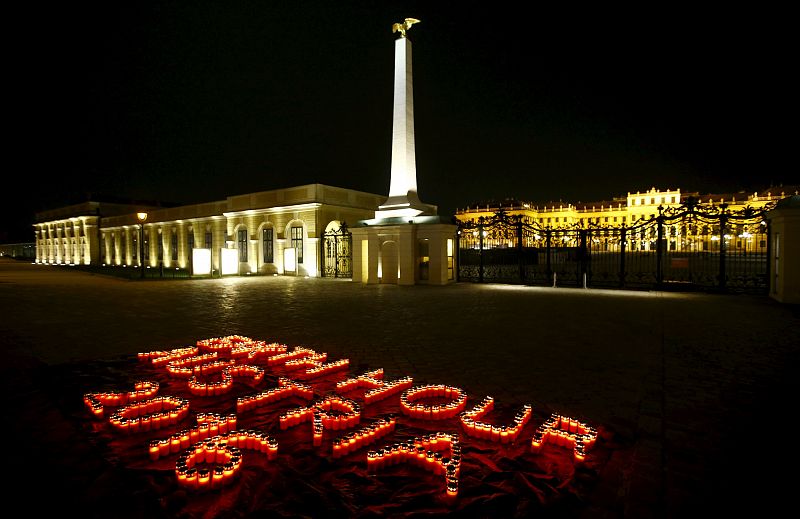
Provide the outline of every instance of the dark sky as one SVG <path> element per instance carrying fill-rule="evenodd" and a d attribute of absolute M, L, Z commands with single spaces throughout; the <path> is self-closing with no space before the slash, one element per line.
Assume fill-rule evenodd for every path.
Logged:
<path fill-rule="evenodd" d="M 16 159 L 3 177 L 18 179 L 21 191 L 5 188 L 0 241 L 29 241 L 33 212 L 85 200 L 88 194 L 187 203 L 222 199 L 226 196 L 316 182 L 388 194 L 391 147 L 393 51 L 392 23 L 411 16 L 422 20 L 408 34 L 413 43 L 418 186 L 422 201 L 439 205 L 441 215 L 479 200 L 513 197 L 535 201 L 591 201 L 655 187 L 717 193 L 799 182 L 796 165 L 788 159 L 796 141 L 792 71 L 797 65 L 788 13 L 685 7 L 673 4 L 643 8 L 603 5 L 590 11 L 572 2 L 561 11 L 523 2 L 190 2 L 33 3 L 6 19 L 10 38 L 7 105 L 13 136 L 7 143 Z"/>

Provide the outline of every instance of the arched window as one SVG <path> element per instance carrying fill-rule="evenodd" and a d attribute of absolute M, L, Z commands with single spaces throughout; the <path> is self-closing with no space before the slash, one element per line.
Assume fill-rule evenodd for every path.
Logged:
<path fill-rule="evenodd" d="M 296 256 L 298 265 L 303 263 L 303 226 L 295 226 L 291 228 L 291 247 L 296 249 Z"/>
<path fill-rule="evenodd" d="M 238 238 L 237 240 L 238 244 L 239 258 L 239 262 L 248 262 L 247 247 L 247 229 L 240 229 L 238 232 Z"/>
<path fill-rule="evenodd" d="M 263 262 L 266 263 L 274 263 L 274 247 L 273 243 L 274 235 L 272 228 L 264 228 L 262 232 Z"/>

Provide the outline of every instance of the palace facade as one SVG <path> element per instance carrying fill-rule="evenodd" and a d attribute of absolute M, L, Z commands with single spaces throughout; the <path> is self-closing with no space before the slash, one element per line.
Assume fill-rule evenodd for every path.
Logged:
<path fill-rule="evenodd" d="M 756 212 L 773 206 L 779 200 L 798 193 L 800 186 L 784 186 L 762 192 L 714 194 L 700 194 L 696 192 L 683 192 L 679 189 L 658 190 L 654 187 L 647 191 L 631 193 L 609 200 L 587 203 L 557 203 L 537 204 L 515 200 L 500 202 L 481 203 L 456 211 L 456 217 L 461 223 L 476 222 L 480 217 L 489 220 L 500 211 L 510 216 L 520 216 L 524 222 L 540 229 L 559 230 L 589 228 L 598 230 L 596 240 L 601 241 L 601 250 L 617 250 L 620 245 L 617 240 L 602 238 L 612 234 L 604 230 L 638 227 L 642 229 L 644 222 L 653 221 L 663 212 L 676 211 L 692 198 L 698 210 L 717 213 L 723 210 L 730 214 L 739 213 L 749 208 Z M 699 246 L 709 251 L 711 242 L 720 238 L 716 233 L 720 230 L 716 225 L 692 225 L 684 221 L 673 221 L 668 224 L 666 234 L 670 239 L 670 250 L 694 249 Z M 731 228 L 725 230 L 724 237 L 734 249 L 751 250 L 763 249 L 765 245 L 761 240 L 756 240 L 748 230 Z M 653 243 L 655 226 L 647 229 L 647 236 L 632 233 L 627 236 L 630 241 L 628 250 L 649 250 Z M 484 248 L 505 247 L 512 243 L 506 238 L 488 234 L 483 241 Z M 475 242 L 467 237 L 462 237 L 462 241 Z"/>
<path fill-rule="evenodd" d="M 174 207 L 161 207 L 99 202 L 90 202 L 37 213 L 35 226 L 36 263 L 184 269 L 195 275 L 216 274 L 289 274 L 319 277 L 324 259 L 320 239 L 323 233 L 372 217 L 385 196 L 320 184 L 311 184 L 288 188 L 234 196 L 219 201 Z"/>

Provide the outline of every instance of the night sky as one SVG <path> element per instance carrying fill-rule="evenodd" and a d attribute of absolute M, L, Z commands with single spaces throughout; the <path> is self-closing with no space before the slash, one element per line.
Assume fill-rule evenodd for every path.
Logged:
<path fill-rule="evenodd" d="M 790 71 L 796 68 L 788 13 L 664 6 L 625 8 L 604 4 L 590 11 L 571 3 L 559 13 L 536 3 L 504 2 L 190 2 L 28 3 L 6 19 L 11 42 L 6 80 L 12 138 L 6 141 L 16 159 L 3 177 L 16 180 L 20 190 L 4 189 L 0 242 L 32 241 L 33 212 L 102 196 L 189 203 L 222 199 L 227 196 L 317 182 L 387 195 L 391 152 L 394 23 L 410 16 L 422 20 L 408 32 L 413 44 L 417 166 L 420 198 L 447 215 L 478 200 L 594 201 L 654 187 L 718 193 L 800 183 L 795 162 L 788 159 L 797 135 L 788 92 L 797 92 Z"/>

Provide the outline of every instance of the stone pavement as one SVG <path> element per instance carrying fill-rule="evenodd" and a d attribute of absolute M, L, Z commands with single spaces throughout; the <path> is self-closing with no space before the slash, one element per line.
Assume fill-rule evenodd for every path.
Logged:
<path fill-rule="evenodd" d="M 762 516 L 792 505 L 798 457 L 791 424 L 798 388 L 800 310 L 761 297 L 460 284 L 444 287 L 365 286 L 347 281 L 282 277 L 231 278 L 181 281 L 132 281 L 0 259 L 0 333 L 4 405 L 9 441 L 23 443 L 19 452 L 10 458 L 21 477 L 12 489 L 38 507 L 91 486 L 105 462 L 85 444 L 53 399 L 53 380 L 71 371 L 63 367 L 108 361 L 137 352 L 186 346 L 201 338 L 236 334 L 327 351 L 332 359 L 351 358 L 352 373 L 383 366 L 388 378 L 409 374 L 419 383 L 445 383 L 462 387 L 475 399 L 487 394 L 513 405 L 525 403 L 580 418 L 613 432 L 614 449 L 580 515 L 587 517 L 681 517 L 751 512 Z M 26 469 L 25 458 L 49 465 Z M 39 467 L 53 484 L 39 483 Z"/>

